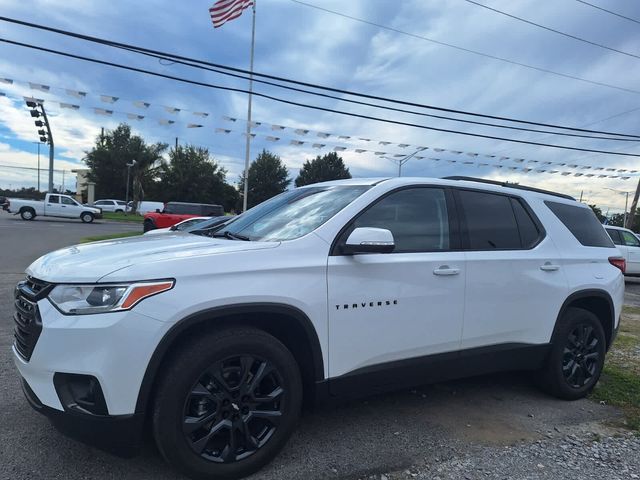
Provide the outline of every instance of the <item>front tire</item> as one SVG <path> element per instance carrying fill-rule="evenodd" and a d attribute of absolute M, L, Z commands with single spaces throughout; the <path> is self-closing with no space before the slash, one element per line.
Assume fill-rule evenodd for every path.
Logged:
<path fill-rule="evenodd" d="M 143 232 L 145 233 L 156 228 L 156 227 L 153 221 L 148 219 L 145 219 L 143 223 Z"/>
<path fill-rule="evenodd" d="M 560 320 L 555 333 L 551 350 L 545 366 L 538 374 L 537 380 L 540 387 L 549 393 L 561 399 L 574 400 L 584 397 L 589 394 L 598 381 L 603 368 L 606 350 L 606 340 L 604 330 L 598 318 L 591 312 L 580 308 L 570 307 Z"/>
<path fill-rule="evenodd" d="M 302 398 L 302 384 L 299 369 L 291 353 L 280 341 L 263 331 L 247 327 L 229 329 L 207 333 L 185 345 L 173 355 L 156 391 L 153 414 L 154 436 L 160 452 L 169 463 L 189 477 L 197 479 L 231 479 L 243 477 L 257 471 L 274 458 L 284 445 L 293 431 L 300 413 Z"/>
<path fill-rule="evenodd" d="M 89 223 L 93 222 L 94 218 L 94 216 L 93 214 L 88 212 L 85 212 L 81 214 L 81 217 L 80 217 L 83 223 Z"/>

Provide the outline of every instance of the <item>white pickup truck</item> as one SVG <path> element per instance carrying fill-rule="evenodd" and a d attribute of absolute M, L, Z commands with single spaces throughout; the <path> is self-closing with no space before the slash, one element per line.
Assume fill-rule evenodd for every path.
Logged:
<path fill-rule="evenodd" d="M 90 223 L 96 218 L 101 218 L 102 214 L 99 208 L 90 207 L 84 206 L 68 195 L 52 194 L 47 194 L 44 201 L 27 200 L 19 199 L 9 199 L 9 204 L 3 208 L 10 213 L 19 214 L 23 220 L 32 220 L 37 216 L 42 216 L 68 218 L 79 218 L 85 223 Z"/>

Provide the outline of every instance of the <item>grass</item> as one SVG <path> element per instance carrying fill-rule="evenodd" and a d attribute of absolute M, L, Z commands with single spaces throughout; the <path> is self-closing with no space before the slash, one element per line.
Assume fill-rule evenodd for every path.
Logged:
<path fill-rule="evenodd" d="M 636 307 L 625 307 L 618 336 L 607 356 L 605 366 L 600 380 L 592 394 L 593 399 L 621 408 L 625 415 L 628 427 L 640 433 L 640 309 Z"/>
<path fill-rule="evenodd" d="M 136 214 L 129 214 L 110 212 L 103 212 L 103 219 L 109 220 L 129 222 L 142 223 L 143 221 L 143 216 Z"/>
<path fill-rule="evenodd" d="M 86 237 L 80 240 L 80 243 L 86 243 L 99 241 L 130 237 L 142 235 L 143 232 L 125 232 L 121 233 L 117 233 L 111 234 L 101 235 Z"/>

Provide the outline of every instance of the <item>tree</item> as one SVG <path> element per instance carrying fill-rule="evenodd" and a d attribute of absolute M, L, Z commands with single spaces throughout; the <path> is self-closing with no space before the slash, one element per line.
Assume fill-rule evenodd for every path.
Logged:
<path fill-rule="evenodd" d="M 291 182 L 291 180 L 288 176 L 288 171 L 280 157 L 264 149 L 251 165 L 249 169 L 248 200 L 248 209 L 285 191 Z M 244 172 L 240 179 L 239 188 L 239 192 L 244 192 Z"/>
<path fill-rule="evenodd" d="M 624 222 L 624 214 L 622 213 L 618 213 L 611 215 L 608 220 L 608 225 L 622 227 Z"/>
<path fill-rule="evenodd" d="M 598 207 L 594 204 L 589 204 L 589 206 L 593 211 L 596 216 L 600 222 L 601 224 L 605 219 L 606 218 L 603 214 L 601 208 Z"/>
<path fill-rule="evenodd" d="M 314 159 L 305 161 L 295 182 L 296 187 L 302 186 L 325 181 L 352 178 L 348 168 L 346 168 L 342 158 L 333 151 L 323 156 L 318 156 Z"/>
<path fill-rule="evenodd" d="M 95 146 L 85 155 L 85 162 L 89 168 L 88 179 L 96 184 L 96 198 L 108 198 L 125 199 L 127 187 L 127 164 L 136 159 L 136 166 L 131 169 L 134 187 L 129 191 L 133 196 L 141 199 L 145 190 L 153 180 L 153 176 L 148 173 L 160 161 L 161 155 L 166 148 L 166 144 L 147 145 L 140 136 L 132 134 L 130 126 L 123 123 L 113 130 L 97 137 Z"/>
<path fill-rule="evenodd" d="M 163 192 L 163 201 L 174 201 L 223 204 L 227 194 L 225 181 L 226 170 L 218 165 L 216 161 L 211 157 L 207 149 L 190 145 L 173 148 L 169 153 L 169 162 L 162 165 L 159 170 L 160 182 Z"/>

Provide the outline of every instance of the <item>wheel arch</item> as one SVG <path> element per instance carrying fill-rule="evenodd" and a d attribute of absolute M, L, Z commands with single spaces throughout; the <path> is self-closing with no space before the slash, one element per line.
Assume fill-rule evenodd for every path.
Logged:
<path fill-rule="evenodd" d="M 317 332 L 307 315 L 299 309 L 290 305 L 271 303 L 250 303 L 207 309 L 190 315 L 174 324 L 159 342 L 147 366 L 138 395 L 135 412 L 148 414 L 148 406 L 161 373 L 163 364 L 177 348 L 186 343 L 191 336 L 196 335 L 206 329 L 233 326 L 252 326 L 265 331 L 279 340 L 291 351 L 301 370 L 306 405 L 315 401 L 315 385 L 324 380 L 324 361 Z"/>
<path fill-rule="evenodd" d="M 588 289 L 575 292 L 568 296 L 561 308 L 557 317 L 551 340 L 553 342 L 555 338 L 559 322 L 568 308 L 575 307 L 584 309 L 589 311 L 596 315 L 601 323 L 605 334 L 607 349 L 610 347 L 614 338 L 615 318 L 615 310 L 613 301 L 609 293 L 604 290 L 598 289 Z"/>

